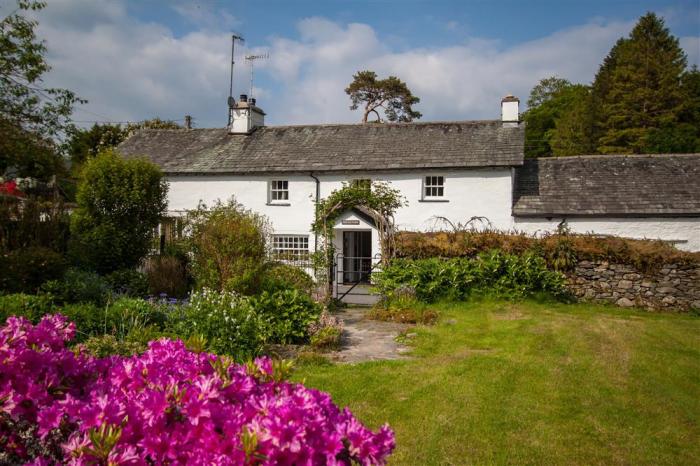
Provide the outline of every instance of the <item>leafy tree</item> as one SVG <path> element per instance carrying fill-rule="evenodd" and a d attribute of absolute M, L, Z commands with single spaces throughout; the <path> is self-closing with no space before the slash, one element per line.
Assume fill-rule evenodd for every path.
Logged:
<path fill-rule="evenodd" d="M 123 159 L 112 150 L 108 149 L 86 163 L 82 171 L 78 186 L 77 201 L 78 206 L 71 217 L 71 255 L 79 264 L 94 269 L 101 274 L 137 266 L 149 250 L 154 231 L 165 212 L 167 205 L 167 184 L 159 168 L 144 159 Z"/>
<path fill-rule="evenodd" d="M 50 68 L 44 57 L 46 50 L 44 42 L 37 38 L 35 31 L 38 22 L 27 17 L 26 13 L 39 10 L 46 6 L 44 2 L 32 0 L 19 0 L 14 11 L 0 20 L 0 174 L 10 167 L 17 168 L 19 176 L 31 176 L 44 179 L 63 170 L 63 162 L 57 151 L 53 139 L 64 132 L 70 124 L 69 118 L 74 104 L 82 101 L 73 92 L 63 89 L 48 88 L 42 85 L 42 77 Z"/>
<path fill-rule="evenodd" d="M 591 96 L 587 87 L 580 86 L 575 98 L 570 100 L 566 108 L 556 120 L 554 127 L 547 134 L 553 156 L 566 156 L 591 154 L 595 153 L 593 134 L 594 129 L 592 117 L 593 113 Z"/>
<path fill-rule="evenodd" d="M 589 91 L 587 87 L 579 84 L 572 84 L 567 80 L 556 77 L 544 78 L 532 89 L 528 102 L 528 109 L 524 114 L 523 118 L 526 123 L 525 138 L 525 156 L 530 157 L 537 157 L 550 156 L 554 154 L 551 144 L 551 140 L 554 136 L 557 121 L 574 106 L 580 106 L 579 102 L 587 99 Z M 562 136 L 560 132 L 559 136 L 560 140 Z"/>
<path fill-rule="evenodd" d="M 27 18 L 23 13 L 40 10 L 45 7 L 45 2 L 30 0 L 19 0 L 17 9 L 11 14 L 0 20 L 0 117 L 19 125 L 26 130 L 35 131 L 47 136 L 54 136 L 61 133 L 67 125 L 74 104 L 81 101 L 73 92 L 63 89 L 47 88 L 42 85 L 42 76 L 51 69 L 44 57 L 46 50 L 44 42 L 38 39 L 35 33 L 37 21 Z"/>
<path fill-rule="evenodd" d="M 657 130 L 675 126 L 685 106 L 681 79 L 686 68 L 687 59 L 676 38 L 670 34 L 663 21 L 653 13 L 646 13 L 638 22 L 628 37 L 618 41 L 602 64 L 593 84 L 593 104 L 598 114 L 594 115 L 597 133 L 597 150 L 602 153 L 642 153 L 647 151 L 650 135 Z"/>
<path fill-rule="evenodd" d="M 344 91 L 350 96 L 352 104 L 349 109 L 355 110 L 362 106 L 363 115 L 362 122 L 367 123 L 369 115 L 373 113 L 377 116 L 376 122 L 383 122 L 378 109 L 383 109 L 387 120 L 393 122 L 409 122 L 422 117 L 421 113 L 412 109 L 414 104 L 420 103 L 420 99 L 412 94 L 405 83 L 395 76 L 390 76 L 385 79 L 377 79 L 377 74 L 372 71 L 360 71 L 353 76 L 353 81 Z"/>

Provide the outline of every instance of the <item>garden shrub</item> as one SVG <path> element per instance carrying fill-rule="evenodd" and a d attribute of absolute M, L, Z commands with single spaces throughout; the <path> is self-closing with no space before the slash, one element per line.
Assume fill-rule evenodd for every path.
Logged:
<path fill-rule="evenodd" d="M 308 341 L 308 330 L 310 325 L 318 320 L 321 313 L 321 307 L 308 295 L 298 290 L 292 290 L 287 289 L 273 292 L 264 291 L 259 295 L 248 298 L 255 313 L 263 319 L 268 327 L 268 340 L 272 343 L 286 344 L 301 343 Z"/>
<path fill-rule="evenodd" d="M 571 234 L 563 224 L 558 232 L 543 235 L 539 237 L 521 233 L 496 231 L 464 230 L 422 233 L 418 232 L 400 232 L 396 238 L 396 246 L 397 256 L 402 258 L 419 259 L 438 257 L 448 258 L 461 257 L 475 257 L 479 254 L 490 250 L 497 249 L 510 254 L 520 255 L 531 252 L 545 259 L 549 267 L 556 270 L 566 270 L 574 267 L 577 262 L 582 260 L 597 261 L 606 261 L 631 265 L 644 272 L 652 271 L 666 264 L 700 264 L 700 253 L 681 251 L 669 243 L 657 240 L 641 240 L 589 234 Z"/>
<path fill-rule="evenodd" d="M 37 246 L 33 246 L 25 248 L 14 250 L 0 256 L 0 290 L 11 293 L 20 292 L 34 293 L 44 281 L 60 278 L 63 274 L 67 265 L 66 261 L 61 254 L 48 248 Z"/>
<path fill-rule="evenodd" d="M 57 303 L 91 303 L 99 305 L 104 305 L 107 301 L 111 292 L 111 288 L 106 279 L 94 272 L 72 268 L 67 270 L 62 279 L 48 281 L 42 285 L 41 291 L 52 295 Z"/>
<path fill-rule="evenodd" d="M 119 339 L 123 339 L 134 332 L 142 330 L 146 328 L 151 327 L 161 330 L 166 327 L 168 316 L 167 312 L 160 306 L 139 298 L 128 298 L 124 297 L 116 300 L 105 308 L 106 333 L 114 335 Z"/>
<path fill-rule="evenodd" d="M 357 421 L 349 410 L 338 408 L 327 394 L 282 379 L 289 371 L 289 364 L 261 358 L 246 365 L 233 365 L 229 359 L 210 354 L 189 352 L 181 341 L 160 340 L 152 343 L 144 354 L 130 357 L 95 358 L 84 351 L 72 352 L 66 346 L 75 329 L 60 315 L 43 318 L 35 327 L 25 319 L 11 318 L 0 330 L 0 373 L 4 375 L 0 391 L 0 435 L 4 448 L 0 450 L 1 464 L 342 464 L 384 465 L 395 446 L 394 433 L 385 424 L 375 434 Z M 110 350 L 108 339 L 92 346 L 98 351 Z"/>
<path fill-rule="evenodd" d="M 189 293 L 191 280 L 187 271 L 186 263 L 178 257 L 167 255 L 161 255 L 159 256 L 151 256 L 146 259 L 145 266 L 145 271 L 149 292 L 153 295 L 166 294 L 164 295 L 180 298 L 184 297 Z"/>
<path fill-rule="evenodd" d="M 198 335 L 206 340 L 208 350 L 220 354 L 225 354 L 233 357 L 239 361 L 244 361 L 261 354 L 269 332 L 267 322 L 253 308 L 246 299 L 234 292 L 228 291 L 219 292 L 207 288 L 192 293 L 189 304 L 182 307 L 182 316 L 179 320 L 172 319 L 169 329 L 184 338 Z"/>
<path fill-rule="evenodd" d="M 231 199 L 226 205 L 220 202 L 209 208 L 201 204 L 198 209 L 190 213 L 189 221 L 192 233 L 190 237 L 192 254 L 191 269 L 198 288 L 232 291 L 246 295 L 252 295 L 259 291 L 268 256 L 267 243 L 269 232 L 269 226 L 265 217 L 246 209 Z"/>
<path fill-rule="evenodd" d="M 116 355 L 125 356 L 129 356 L 142 353 L 147 350 L 147 345 L 140 342 L 119 340 L 113 335 L 100 335 L 91 337 L 86 340 L 76 349 L 79 351 L 89 355 L 101 358 Z"/>
<path fill-rule="evenodd" d="M 110 286 L 113 293 L 134 297 L 144 297 L 148 295 L 149 291 L 149 284 L 145 274 L 133 269 L 123 269 L 112 272 L 104 277 L 105 279 Z"/>
<path fill-rule="evenodd" d="M 464 258 L 442 259 L 438 258 L 414 260 L 408 259 L 396 259 L 387 267 L 373 275 L 376 289 L 391 302 L 395 294 L 407 286 L 415 290 L 415 297 L 421 301 L 430 302 L 440 299 L 464 300 L 472 293 L 482 293 L 505 297 L 520 297 L 539 292 L 559 294 L 564 292 L 564 278 L 560 273 L 548 270 L 544 259 L 530 252 L 520 255 L 507 254 L 499 251 L 490 251 L 473 258 Z"/>
<path fill-rule="evenodd" d="M 18 293 L 14 294 L 0 295 L 0 324 L 4 324 L 7 318 L 11 316 L 25 317 L 30 321 L 34 323 L 38 322 L 46 313 L 51 312 L 53 308 L 53 304 L 50 296 L 42 295 L 33 295 Z"/>
<path fill-rule="evenodd" d="M 289 289 L 295 289 L 310 295 L 312 295 L 316 287 L 314 280 L 306 271 L 298 267 L 281 263 L 272 263 L 265 272 L 262 284 L 260 289 L 272 292 L 275 291 Z"/>
<path fill-rule="evenodd" d="M 0 196 L 0 251 L 11 251 L 33 247 L 44 247 L 62 253 L 66 251 L 69 234 L 69 216 L 65 205 L 61 200 L 57 201 L 52 197 L 48 199 L 35 195 L 30 195 L 20 199 L 9 196 Z"/>
<path fill-rule="evenodd" d="M 71 215 L 71 257 L 80 265 L 104 274 L 117 270 L 137 267 L 150 250 L 153 231 L 158 225 L 167 207 L 167 183 L 159 167 L 144 159 L 124 159 L 110 149 L 87 161 L 81 172 L 77 193 L 77 207 Z"/>

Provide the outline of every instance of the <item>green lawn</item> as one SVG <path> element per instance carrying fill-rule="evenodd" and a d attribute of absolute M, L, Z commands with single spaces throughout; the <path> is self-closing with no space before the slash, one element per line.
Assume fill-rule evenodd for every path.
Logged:
<path fill-rule="evenodd" d="M 351 365 L 305 366 L 296 371 L 295 379 L 330 393 L 338 405 L 347 405 L 364 422 L 374 428 L 387 421 L 396 431 L 397 447 L 390 464 L 700 464 L 700 318 L 686 315 L 656 314 L 605 307 L 530 302 L 514 303 L 497 301 L 438 305 L 443 317 L 435 327 L 418 327 L 412 359 Z"/>

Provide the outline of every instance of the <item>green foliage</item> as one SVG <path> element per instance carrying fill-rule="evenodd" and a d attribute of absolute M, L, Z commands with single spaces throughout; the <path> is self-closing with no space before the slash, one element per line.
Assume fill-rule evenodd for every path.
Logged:
<path fill-rule="evenodd" d="M 72 255 L 77 262 L 102 274 L 125 268 L 135 268 L 149 251 L 153 230 L 158 224 L 167 206 L 167 184 L 160 169 L 144 159 L 122 159 L 114 152 L 109 150 L 88 161 L 81 173 L 77 197 L 78 206 L 71 217 Z"/>
<path fill-rule="evenodd" d="M 264 274 L 263 280 L 261 287 L 264 291 L 272 292 L 282 290 L 297 290 L 311 296 L 316 286 L 312 277 L 302 269 L 298 267 L 282 263 L 271 263 L 268 267 Z"/>
<path fill-rule="evenodd" d="M 41 84 L 43 75 L 51 69 L 45 60 L 46 46 L 36 35 L 35 30 L 38 23 L 24 13 L 42 9 L 45 5 L 42 1 L 17 1 L 17 10 L 0 20 L 0 101 L 0 111 L 3 118 L 20 123 L 23 126 L 39 130 L 45 134 L 56 135 L 65 127 L 66 121 L 72 110 L 72 105 L 80 100 L 72 92 L 61 89 L 44 88 Z"/>
<path fill-rule="evenodd" d="M 81 351 L 96 357 L 102 358 L 115 355 L 128 356 L 139 354 L 146 350 L 147 345 L 139 342 L 119 340 L 112 335 L 107 334 L 91 337 L 84 341 L 79 347 Z"/>
<path fill-rule="evenodd" d="M 197 210 L 190 213 L 188 219 L 192 233 L 190 239 L 192 255 L 191 268 L 197 287 L 238 292 L 247 295 L 253 294 L 259 291 L 268 255 L 268 246 L 269 226 L 266 217 L 245 209 L 232 199 L 226 204 L 218 202 L 209 209 L 201 203 Z"/>
<path fill-rule="evenodd" d="M 146 275 L 134 269 L 123 269 L 112 272 L 104 277 L 112 292 L 120 295 L 124 295 L 132 297 L 145 297 L 149 292 L 149 284 Z"/>
<path fill-rule="evenodd" d="M 11 316 L 24 316 L 35 324 L 47 313 L 53 312 L 54 306 L 50 297 L 45 295 L 32 295 L 19 293 L 15 294 L 0 295 L 0 324 L 4 323 L 7 318 Z"/>
<path fill-rule="evenodd" d="M 284 344 L 295 343 L 302 343 L 308 339 L 308 327 L 318 319 L 321 313 L 321 307 L 306 294 L 297 290 L 282 290 L 273 292 L 264 291 L 259 295 L 248 298 L 254 313 L 265 320 L 269 330 L 268 338 L 271 342 Z"/>
<path fill-rule="evenodd" d="M 310 344 L 314 349 L 329 350 L 335 350 L 339 349 L 342 335 L 342 330 L 335 327 L 325 327 L 321 329 L 310 338 Z"/>
<path fill-rule="evenodd" d="M 678 250 L 672 245 L 659 240 L 641 240 L 584 234 L 572 234 L 561 227 L 557 233 L 535 236 L 519 233 L 467 230 L 462 231 L 421 233 L 413 232 L 401 232 L 397 237 L 397 256 L 407 258 L 417 259 L 437 257 L 475 257 L 480 253 L 495 249 L 511 254 L 520 255 L 530 252 L 542 257 L 550 268 L 557 270 L 568 270 L 581 260 L 596 261 L 608 261 L 614 263 L 631 265 L 643 272 L 653 271 L 665 264 L 700 264 L 700 254 Z"/>
<path fill-rule="evenodd" d="M 648 13 L 639 19 L 628 38 L 620 40 L 611 51 L 596 78 L 593 88 L 600 113 L 598 120 L 600 135 L 597 146 L 601 153 L 643 153 L 647 151 L 647 139 L 653 129 L 676 124 L 683 109 L 685 97 L 681 85 L 681 78 L 686 68 L 687 59 L 678 41 L 665 26 L 664 21 L 653 13 Z"/>
<path fill-rule="evenodd" d="M 420 99 L 412 94 L 405 83 L 395 76 L 390 76 L 385 79 L 377 79 L 377 74 L 372 71 L 359 71 L 353 77 L 353 81 L 344 91 L 350 96 L 352 104 L 349 109 L 355 110 L 363 105 L 363 115 L 362 122 L 367 123 L 370 114 L 374 113 L 377 118 L 376 122 L 383 122 L 378 109 L 383 109 L 387 120 L 393 122 L 409 122 L 422 117 L 421 113 L 413 110 L 413 106 L 419 103 Z"/>
<path fill-rule="evenodd" d="M 532 89 L 528 102 L 528 109 L 523 115 L 523 119 L 526 123 L 525 132 L 525 156 L 530 157 L 553 156 L 552 141 L 556 134 L 562 131 L 557 125 L 563 115 L 567 113 L 569 109 L 581 106 L 588 96 L 588 87 L 581 85 L 575 85 L 564 79 L 553 77 L 543 79 Z"/>
<path fill-rule="evenodd" d="M 105 304 L 110 296 L 111 290 L 110 284 L 102 277 L 94 272 L 72 268 L 67 270 L 62 279 L 46 281 L 41 287 L 42 292 L 52 295 L 57 303 L 91 303 L 99 305 Z"/>
<path fill-rule="evenodd" d="M 373 275 L 376 289 L 390 300 L 396 292 L 407 286 L 415 290 L 416 299 L 426 302 L 431 302 L 442 299 L 464 300 L 474 293 L 508 297 L 522 297 L 538 292 L 563 293 L 564 278 L 561 274 L 548 270 L 544 260 L 532 253 L 513 255 L 495 250 L 478 255 L 472 259 L 463 258 L 447 259 L 434 258 L 417 260 L 397 259 L 379 272 Z"/>
<path fill-rule="evenodd" d="M 251 305 L 237 293 L 227 291 L 219 292 L 205 288 L 192 294 L 189 305 L 184 307 L 182 318 L 171 325 L 171 329 L 177 334 L 185 338 L 196 335 L 205 339 L 207 343 L 207 349 L 218 354 L 227 354 L 239 361 L 244 361 L 254 357 L 261 353 L 267 338 L 267 327 L 264 319 L 254 311 Z"/>
<path fill-rule="evenodd" d="M 0 290 L 6 292 L 35 292 L 44 281 L 61 277 L 67 265 L 62 255 L 50 249 L 36 246 L 19 249 L 0 255 L 0 269 L 2 273 L 0 277 Z"/>
<path fill-rule="evenodd" d="M 700 74 L 695 66 L 688 71 L 686 56 L 676 37 L 672 36 L 661 18 L 652 13 L 648 13 L 640 18 L 628 37 L 620 38 L 603 61 L 591 86 L 575 85 L 556 77 L 544 79 L 533 88 L 524 117 L 526 123 L 526 155 L 532 157 L 553 155 L 562 156 L 597 153 L 606 154 L 631 153 L 669 153 L 700 151 Z"/>
<path fill-rule="evenodd" d="M 372 319 L 376 320 L 394 322 L 408 324 L 418 324 L 431 325 L 435 323 L 439 317 L 439 313 L 416 298 L 415 290 L 409 286 L 404 286 L 398 287 L 391 291 L 391 294 L 383 297 L 371 310 L 368 316 Z"/>

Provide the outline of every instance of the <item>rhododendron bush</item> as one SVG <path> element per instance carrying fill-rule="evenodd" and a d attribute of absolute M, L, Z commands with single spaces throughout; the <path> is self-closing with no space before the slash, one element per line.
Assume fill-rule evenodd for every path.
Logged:
<path fill-rule="evenodd" d="M 327 394 L 282 380 L 287 365 L 262 357 L 247 365 L 232 364 L 227 358 L 188 351 L 182 342 L 162 339 L 150 343 L 148 350 L 140 356 L 95 358 L 80 351 L 70 351 L 65 344 L 74 336 L 75 326 L 60 315 L 45 316 L 35 327 L 27 319 L 11 317 L 0 330 L 0 463 L 67 464 L 191 464 L 195 465 L 262 464 L 384 464 L 394 447 L 394 434 L 386 425 L 374 433 L 359 423 L 347 409 L 339 410 Z"/>

